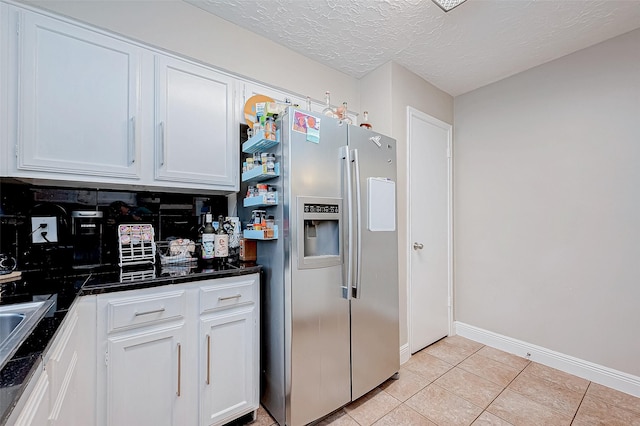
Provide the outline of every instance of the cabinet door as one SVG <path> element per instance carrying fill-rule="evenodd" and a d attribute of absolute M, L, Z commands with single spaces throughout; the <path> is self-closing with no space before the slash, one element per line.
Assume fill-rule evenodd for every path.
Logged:
<path fill-rule="evenodd" d="M 201 412 L 200 425 L 220 425 L 258 408 L 258 336 L 256 312 L 254 305 L 248 305 L 241 309 L 234 309 L 217 313 L 209 317 L 202 317 L 201 322 L 200 344 L 203 360 L 201 374 Z"/>
<path fill-rule="evenodd" d="M 52 350 L 45 355 L 46 368 L 51 379 L 51 396 L 52 406 L 49 418 L 52 425 L 60 425 L 69 426 L 76 425 L 80 426 L 92 420 L 91 418 L 84 418 L 78 413 L 83 411 L 77 409 L 93 400 L 90 397 L 92 389 L 86 389 L 82 385 L 79 368 L 83 363 L 83 352 L 81 347 L 82 343 L 78 337 L 79 331 L 79 318 L 77 306 L 73 307 L 67 314 L 52 345 Z"/>
<path fill-rule="evenodd" d="M 34 386 L 26 391 L 25 395 L 27 399 L 22 409 L 18 412 L 17 417 L 13 420 L 13 415 L 8 419 L 7 424 L 12 424 L 16 426 L 43 425 L 48 424 L 48 418 L 50 402 L 50 384 L 46 370 L 40 368 L 36 376 L 31 379 L 35 383 Z M 21 401 L 17 402 L 20 406 Z"/>
<path fill-rule="evenodd" d="M 113 426 L 132 425 L 179 425 L 186 416 L 184 398 L 187 393 L 183 387 L 182 371 L 186 362 L 183 345 L 185 333 L 184 322 L 157 328 L 147 328 L 108 338 L 106 386 L 106 423 Z"/>
<path fill-rule="evenodd" d="M 35 172 L 49 172 L 135 179 L 140 178 L 138 131 L 136 127 L 141 49 L 133 45 L 81 27 L 34 13 L 23 12 L 17 17 L 22 20 L 20 27 L 19 45 L 18 142 L 17 174 L 29 176 Z"/>
<path fill-rule="evenodd" d="M 233 115 L 233 79 L 226 75 L 198 65 L 166 56 L 157 55 L 156 60 L 156 180 L 174 182 L 185 182 L 210 185 L 214 185 L 216 189 L 237 191 L 239 186 L 238 177 L 238 155 L 237 130 L 234 125 Z"/>
<path fill-rule="evenodd" d="M 96 313 L 95 296 L 82 296 L 76 300 L 62 322 L 50 347 L 45 353 L 43 357 L 48 375 L 51 383 L 51 409 L 49 417 L 50 425 L 71 426 L 82 426 L 95 423 L 96 413 L 96 339 Z"/>

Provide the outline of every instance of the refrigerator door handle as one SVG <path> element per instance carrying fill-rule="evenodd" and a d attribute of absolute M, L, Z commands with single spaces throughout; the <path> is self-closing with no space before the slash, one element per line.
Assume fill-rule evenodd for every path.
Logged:
<path fill-rule="evenodd" d="M 354 164 L 355 172 L 353 178 L 355 183 L 356 193 L 355 200 L 356 198 L 356 223 L 354 229 L 356 233 L 355 264 L 355 286 L 353 296 L 355 298 L 359 298 L 360 294 L 362 255 L 362 227 L 361 220 L 362 216 L 361 211 L 361 199 L 360 180 L 359 161 L 358 150 L 354 149 L 352 152 L 352 160 Z"/>
<path fill-rule="evenodd" d="M 353 259 L 353 217 L 352 213 L 353 209 L 352 182 L 351 164 L 350 152 L 347 146 L 340 147 L 340 158 L 344 161 L 346 178 L 346 182 L 342 185 L 346 185 L 347 205 L 347 237 L 346 246 L 348 246 L 346 268 L 343 267 L 343 275 L 344 285 L 342 286 L 343 298 L 351 301 L 352 293 Z"/>

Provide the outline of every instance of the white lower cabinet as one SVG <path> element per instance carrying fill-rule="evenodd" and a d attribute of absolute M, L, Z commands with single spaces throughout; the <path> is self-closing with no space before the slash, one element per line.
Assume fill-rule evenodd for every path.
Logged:
<path fill-rule="evenodd" d="M 44 356 L 45 368 L 51 383 L 51 406 L 48 419 L 50 425 L 69 426 L 84 426 L 92 423 L 95 415 L 95 346 L 95 296 L 88 296 L 79 298 L 66 316 L 51 347 Z"/>
<path fill-rule="evenodd" d="M 167 425 L 180 424 L 185 415 L 184 395 L 181 389 L 182 385 L 181 368 L 186 361 L 182 356 L 182 347 L 184 343 L 185 327 L 183 322 L 171 325 L 137 332 L 125 333 L 119 337 L 108 338 L 108 352 L 109 356 L 107 368 L 106 398 L 107 412 L 106 423 L 110 425 Z"/>
<path fill-rule="evenodd" d="M 182 284 L 80 297 L 70 309 L 6 424 L 41 426 L 134 425 L 220 426 L 246 414 L 253 413 L 254 417 L 259 406 L 259 273 L 247 275 L 207 280 Z"/>
<path fill-rule="evenodd" d="M 41 366 L 32 378 L 25 392 L 14 409 L 6 424 L 18 426 L 36 425 L 47 425 L 50 403 L 50 382 L 46 371 Z"/>
<path fill-rule="evenodd" d="M 248 275 L 108 294 L 98 296 L 98 360 L 103 353 L 103 362 L 98 368 L 98 400 L 97 425 L 221 425 L 258 409 L 259 330 L 258 326 L 259 310 L 258 306 L 259 274 Z"/>
<path fill-rule="evenodd" d="M 73 304 L 59 328 L 50 347 L 43 356 L 43 361 L 31 379 L 6 424 L 42 426 L 40 425 L 83 426 L 95 424 L 95 370 L 95 297 L 87 296 L 79 299 Z"/>
<path fill-rule="evenodd" d="M 219 425 L 257 409 L 259 404 L 258 361 L 259 346 L 257 288 L 255 278 L 220 286 L 202 287 L 201 292 L 200 341 L 204 348 L 199 352 L 204 355 L 204 363 L 201 362 L 201 378 L 200 425 Z"/>

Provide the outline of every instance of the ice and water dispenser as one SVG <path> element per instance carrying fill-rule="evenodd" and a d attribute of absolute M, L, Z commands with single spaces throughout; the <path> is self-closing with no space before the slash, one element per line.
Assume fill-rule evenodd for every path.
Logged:
<path fill-rule="evenodd" d="M 338 198 L 297 197 L 298 239 L 298 269 L 304 269 L 320 268 L 341 265 L 342 200 Z"/>

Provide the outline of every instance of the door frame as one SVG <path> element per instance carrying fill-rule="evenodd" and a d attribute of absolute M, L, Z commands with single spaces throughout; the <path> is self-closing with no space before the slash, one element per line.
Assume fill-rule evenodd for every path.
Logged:
<path fill-rule="evenodd" d="M 411 270 L 412 264 L 412 257 L 411 234 L 412 228 L 411 205 L 411 153 L 412 139 L 411 128 L 412 120 L 417 118 L 446 130 L 448 134 L 447 151 L 447 167 L 448 171 L 447 178 L 447 223 L 447 239 L 448 277 L 447 281 L 448 305 L 448 335 L 454 335 L 453 318 L 453 203 L 453 157 L 452 140 L 453 126 L 410 106 L 407 106 L 407 137 L 406 176 L 407 182 L 406 191 L 407 207 L 406 247 L 407 301 L 407 336 L 409 357 L 411 356 L 412 320 L 411 304 L 412 282 Z"/>

